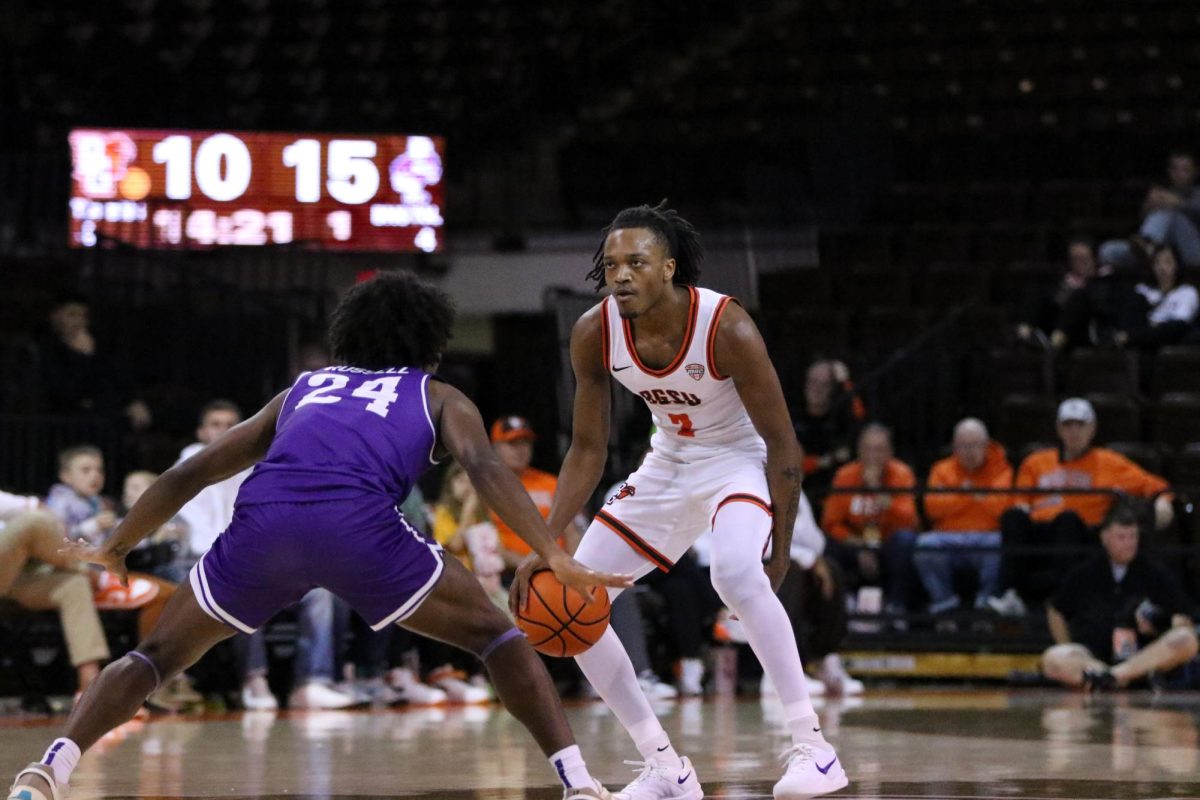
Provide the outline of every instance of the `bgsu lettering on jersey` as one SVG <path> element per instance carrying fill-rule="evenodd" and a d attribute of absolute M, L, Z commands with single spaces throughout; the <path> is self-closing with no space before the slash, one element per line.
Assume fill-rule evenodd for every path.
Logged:
<path fill-rule="evenodd" d="M 694 394 L 674 390 L 655 389 L 639 391 L 639 395 L 649 404 L 664 405 L 680 405 L 697 406 L 701 404 L 701 399 Z"/>

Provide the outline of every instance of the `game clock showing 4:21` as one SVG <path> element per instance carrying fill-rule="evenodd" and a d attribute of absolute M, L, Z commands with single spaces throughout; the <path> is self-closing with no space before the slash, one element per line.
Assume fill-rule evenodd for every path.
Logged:
<path fill-rule="evenodd" d="M 322 248 L 353 251 L 435 251 L 442 248 L 443 168 L 444 143 L 439 137 L 394 135 L 371 136 L 155 130 L 78 129 L 71 132 L 72 178 L 69 245 L 90 248 L 107 239 L 150 249 L 195 249 L 226 245 L 258 246 L 303 243 Z"/>

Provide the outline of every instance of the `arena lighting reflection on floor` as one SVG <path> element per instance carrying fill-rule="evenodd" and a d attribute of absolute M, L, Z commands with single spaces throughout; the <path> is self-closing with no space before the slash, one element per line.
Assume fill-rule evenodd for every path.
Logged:
<path fill-rule="evenodd" d="M 846 764 L 853 783 L 836 798 L 1038 799 L 1200 798 L 1200 696 L 1138 694 L 1092 697 L 1066 692 L 899 689 L 820 705 L 824 729 Z M 389 797 L 494 800 L 538 800 L 562 797 L 545 762 L 519 724 L 496 706 L 395 711 L 260 713 L 162 717 L 116 730 L 85 757 L 73 783 L 72 800 L 112 798 L 272 798 L 337 800 Z M 656 710 L 678 747 L 694 759 L 709 798 L 769 798 L 779 767 L 775 756 L 787 743 L 778 704 L 710 700 L 661 703 Z M 567 710 L 592 772 L 617 789 L 633 775 L 621 761 L 636 754 L 603 704 L 574 704 Z M 10 774 L 37 754 L 61 722 L 0 718 L 0 768 Z"/>

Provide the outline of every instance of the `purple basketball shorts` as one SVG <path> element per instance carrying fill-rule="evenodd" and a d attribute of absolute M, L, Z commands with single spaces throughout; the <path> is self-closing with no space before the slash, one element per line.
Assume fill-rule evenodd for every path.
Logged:
<path fill-rule="evenodd" d="M 252 633 L 281 609 L 299 601 L 312 588 L 323 587 L 343 599 L 376 631 L 410 616 L 433 590 L 444 569 L 442 548 L 416 531 L 387 499 L 366 495 L 355 499 L 304 503 L 273 503 L 237 506 L 232 523 L 190 572 L 190 582 L 197 601 L 207 614 L 246 633 Z"/>

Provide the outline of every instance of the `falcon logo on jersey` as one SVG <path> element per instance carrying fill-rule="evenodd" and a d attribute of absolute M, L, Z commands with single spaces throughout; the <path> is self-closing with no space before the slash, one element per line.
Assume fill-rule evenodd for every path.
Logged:
<path fill-rule="evenodd" d="M 635 496 L 636 492 L 636 487 L 627 483 L 622 483 L 618 491 L 606 502 L 606 505 L 610 505 L 619 500 L 629 497 Z"/>
<path fill-rule="evenodd" d="M 697 406 L 701 404 L 701 399 L 694 394 L 673 390 L 653 389 L 651 390 L 643 390 L 637 393 L 650 405 L 680 405 Z"/>
<path fill-rule="evenodd" d="M 696 363 L 691 363 L 686 365 L 685 369 L 689 376 L 699 382 L 704 376 L 705 372 L 705 368 L 703 365 Z"/>

